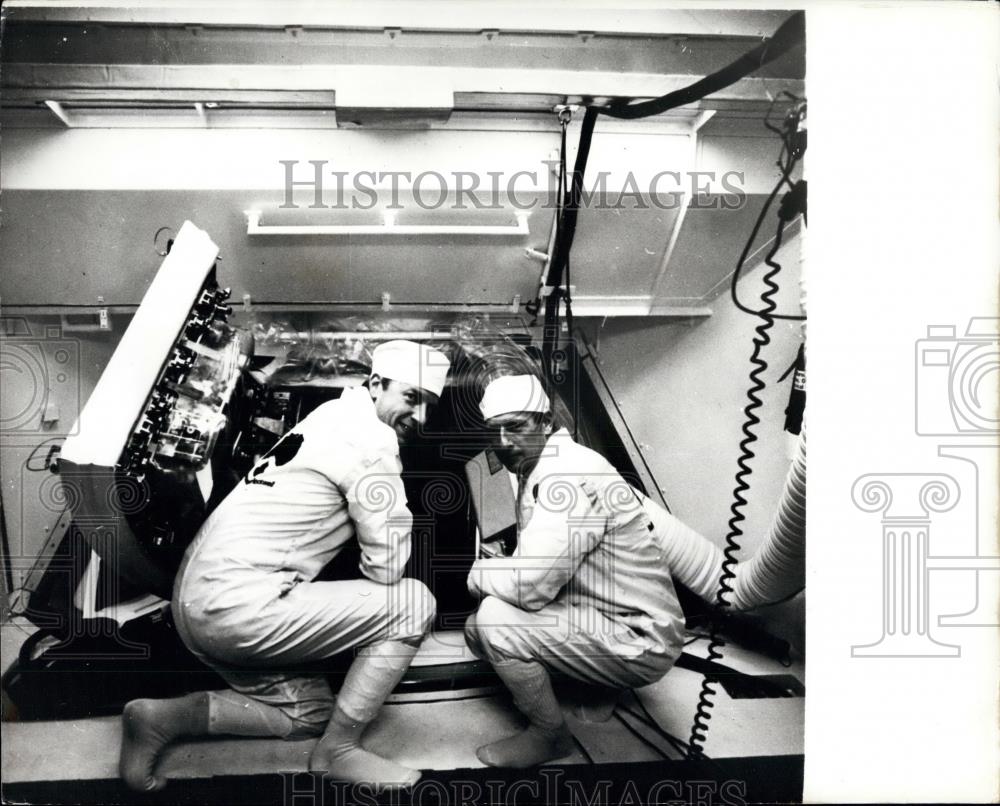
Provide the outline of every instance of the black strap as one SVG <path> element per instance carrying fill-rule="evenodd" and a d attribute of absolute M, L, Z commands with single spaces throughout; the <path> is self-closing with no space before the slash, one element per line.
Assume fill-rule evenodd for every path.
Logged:
<path fill-rule="evenodd" d="M 652 100 L 634 104 L 625 99 L 606 106 L 591 106 L 587 108 L 583 122 L 569 197 L 561 218 L 545 285 L 553 290 L 546 299 L 542 350 L 544 370 L 548 381 L 552 381 L 552 357 L 558 338 L 558 312 L 563 292 L 561 288 L 575 234 L 584 176 L 595 125 L 600 113 L 622 119 L 636 119 L 658 114 L 683 105 L 693 103 L 736 82 L 782 56 L 805 41 L 805 13 L 800 11 L 793 14 L 778 28 L 774 35 L 726 67 L 686 87 Z"/>
<path fill-rule="evenodd" d="M 805 13 L 800 11 L 793 14 L 777 29 L 773 36 L 726 67 L 686 87 L 649 101 L 631 105 L 627 100 L 615 102 L 599 109 L 603 113 L 619 119 L 636 119 L 658 114 L 680 106 L 696 102 L 711 94 L 727 87 L 780 57 L 805 40 Z"/>
<path fill-rule="evenodd" d="M 586 166 L 589 156 L 594 129 L 600 110 L 596 107 L 588 107 L 584 116 L 577 154 L 573 172 L 569 198 L 565 207 L 545 285 L 553 289 L 546 299 L 542 354 L 547 379 L 551 380 L 552 356 L 558 336 L 558 314 L 562 292 L 561 286 L 575 234 Z"/>

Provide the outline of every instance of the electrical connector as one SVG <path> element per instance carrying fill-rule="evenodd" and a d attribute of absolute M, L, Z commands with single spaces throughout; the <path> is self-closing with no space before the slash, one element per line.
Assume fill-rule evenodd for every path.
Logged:
<path fill-rule="evenodd" d="M 782 198 L 778 212 L 779 218 L 785 221 L 790 221 L 799 215 L 806 215 L 807 207 L 807 184 L 806 180 L 798 180 L 793 186 L 791 190 L 787 191 Z"/>

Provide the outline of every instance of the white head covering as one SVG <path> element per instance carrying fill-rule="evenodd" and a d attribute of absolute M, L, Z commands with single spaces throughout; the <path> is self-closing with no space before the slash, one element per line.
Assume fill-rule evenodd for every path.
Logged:
<path fill-rule="evenodd" d="M 503 414 L 518 412 L 548 412 L 550 408 L 548 397 L 540 380 L 533 375 L 513 375 L 498 377 L 487 385 L 480 407 L 484 420 Z"/>
<path fill-rule="evenodd" d="M 406 340 L 394 340 L 383 343 L 372 351 L 372 374 L 411 385 L 440 396 L 443 389 L 450 366 L 450 361 L 444 353 L 429 346 Z"/>

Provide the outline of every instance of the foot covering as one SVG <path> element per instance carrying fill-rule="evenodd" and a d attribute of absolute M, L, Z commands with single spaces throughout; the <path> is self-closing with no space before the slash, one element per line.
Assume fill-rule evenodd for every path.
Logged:
<path fill-rule="evenodd" d="M 526 768 L 567 756 L 573 751 L 573 737 L 565 725 L 554 731 L 546 731 L 533 726 L 518 734 L 478 748 L 476 754 L 480 761 L 489 766 L 499 767 Z"/>
<path fill-rule="evenodd" d="M 625 694 L 625 689 L 615 689 L 599 686 L 581 685 L 571 692 L 573 703 L 571 710 L 574 717 L 584 722 L 593 723 L 603 723 L 608 721 L 612 716 L 619 702 Z"/>
<path fill-rule="evenodd" d="M 511 660 L 493 663 L 496 672 L 512 694 L 516 706 L 530 721 L 530 728 L 517 735 L 479 748 L 476 755 L 486 765 L 522 768 L 528 767 L 568 755 L 572 751 L 573 740 L 563 718 L 561 709 L 555 697 L 547 671 L 537 662 Z"/>
<path fill-rule="evenodd" d="M 166 783 L 166 779 L 153 773 L 160 753 L 167 744 L 179 737 L 189 735 L 202 735 L 208 733 L 208 696 L 206 692 L 197 692 L 183 697 L 165 700 L 141 699 L 128 702 L 123 710 L 122 727 L 122 741 L 119 768 L 122 779 L 133 789 L 140 791 L 151 791 L 162 789 Z"/>
<path fill-rule="evenodd" d="M 308 765 L 311 772 L 328 774 L 337 779 L 351 783 L 368 784 L 377 791 L 400 789 L 413 786 L 421 777 L 420 772 L 381 757 L 362 748 L 360 742 L 361 735 L 368 723 L 356 721 L 342 711 L 338 705 L 327 729 L 312 752 Z"/>

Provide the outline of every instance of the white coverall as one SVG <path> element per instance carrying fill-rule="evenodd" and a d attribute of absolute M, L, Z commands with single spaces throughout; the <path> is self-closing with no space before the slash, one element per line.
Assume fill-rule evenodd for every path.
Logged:
<path fill-rule="evenodd" d="M 471 592 L 485 596 L 479 608 L 466 623 L 466 637 L 473 651 L 496 663 L 507 660 L 538 661 L 553 672 L 594 684 L 617 688 L 637 687 L 659 680 L 672 666 L 683 649 L 684 618 L 676 595 L 667 558 L 672 525 L 685 526 L 632 488 L 602 455 L 575 443 L 564 428 L 551 435 L 534 470 L 518 484 L 518 545 L 512 557 L 481 558 L 473 565 L 468 581 Z"/>
<path fill-rule="evenodd" d="M 323 733 L 332 712 L 334 697 L 324 675 L 280 670 L 318 661 L 352 648 L 390 640 L 420 639 L 431 625 L 435 608 L 433 596 L 420 581 L 401 578 L 410 553 L 411 514 L 406 506 L 396 432 L 379 420 L 367 389 L 346 389 L 340 399 L 323 404 L 291 430 L 237 486 L 209 517 L 187 551 L 176 580 L 172 608 L 179 633 L 190 650 L 219 673 L 239 695 L 229 697 L 244 719 L 256 720 L 260 734 L 296 738 Z M 312 582 L 326 564 L 355 536 L 361 548 L 360 569 L 366 579 Z M 224 697 L 211 700 L 215 709 L 227 707 Z"/>

